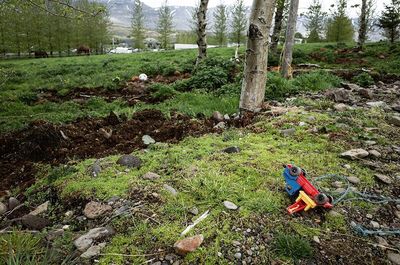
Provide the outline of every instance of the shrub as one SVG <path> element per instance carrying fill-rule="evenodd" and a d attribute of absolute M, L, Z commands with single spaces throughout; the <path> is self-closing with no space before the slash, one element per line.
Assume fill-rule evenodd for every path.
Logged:
<path fill-rule="evenodd" d="M 164 100 L 173 96 L 177 93 L 176 92 L 173 88 L 172 86 L 159 83 L 155 83 L 151 85 L 150 85 L 149 89 L 152 93 L 151 96 L 153 99 L 160 100 Z"/>
<path fill-rule="evenodd" d="M 223 85 L 220 89 L 217 90 L 216 94 L 219 95 L 237 96 L 240 95 L 241 91 L 241 83 L 237 82 L 233 83 L 231 83 Z"/>
<path fill-rule="evenodd" d="M 363 87 L 367 87 L 372 85 L 374 84 L 374 80 L 370 74 L 364 72 L 358 75 L 353 78 L 353 82 Z"/>
<path fill-rule="evenodd" d="M 174 82 L 171 86 L 172 86 L 174 90 L 181 92 L 186 92 L 190 90 L 191 88 L 191 79 L 181 79 L 183 80 L 178 80 Z"/>
<path fill-rule="evenodd" d="M 220 87 L 228 82 L 228 74 L 226 70 L 224 68 L 220 67 L 213 67 L 209 68 L 204 68 L 196 71 L 194 75 L 192 76 L 191 81 L 191 87 L 195 89 L 203 89 L 209 91 L 214 91 L 220 88 Z"/>
<path fill-rule="evenodd" d="M 281 77 L 279 73 L 271 72 L 269 72 L 266 87 L 265 97 L 269 99 L 277 99 L 282 98 L 293 93 L 298 92 L 295 90 L 297 89 L 292 86 L 291 81 Z"/>
<path fill-rule="evenodd" d="M 299 91 L 320 91 L 332 88 L 337 87 L 339 86 L 342 80 L 338 77 L 332 74 L 325 71 L 314 71 L 316 72 L 312 72 L 300 75 L 293 80 L 293 85 L 297 87 Z"/>
<path fill-rule="evenodd" d="M 294 64 L 307 63 L 305 62 L 309 61 L 309 57 L 308 57 L 307 53 L 300 49 L 295 48 L 293 51 L 293 62 Z"/>

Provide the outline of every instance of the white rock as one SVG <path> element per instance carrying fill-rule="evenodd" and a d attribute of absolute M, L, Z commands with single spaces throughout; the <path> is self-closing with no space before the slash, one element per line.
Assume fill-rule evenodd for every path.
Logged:
<path fill-rule="evenodd" d="M 216 129 L 225 129 L 226 125 L 225 126 L 225 122 L 219 122 L 218 124 L 213 127 Z"/>
<path fill-rule="evenodd" d="M 370 153 L 368 154 L 374 157 L 377 158 L 381 157 L 381 153 L 376 150 L 369 150 L 368 152 Z"/>
<path fill-rule="evenodd" d="M 142 138 L 143 143 L 146 145 L 148 145 L 156 143 L 156 142 L 151 136 L 147 135 L 143 135 Z"/>
<path fill-rule="evenodd" d="M 106 243 L 100 243 L 100 244 L 89 247 L 80 257 L 87 259 L 89 259 L 98 256 L 100 253 L 102 248 L 103 249 L 106 245 Z"/>
<path fill-rule="evenodd" d="M 0 203 L 0 216 L 4 214 L 6 211 L 7 213 L 7 206 L 1 202 Z"/>
<path fill-rule="evenodd" d="M 166 184 L 163 185 L 163 186 L 171 195 L 176 196 L 177 196 L 178 192 L 172 187 Z"/>
<path fill-rule="evenodd" d="M 387 106 L 386 105 L 386 103 L 382 101 L 379 101 L 375 102 L 367 102 L 366 104 L 371 107 L 375 107 L 379 108 Z"/>
<path fill-rule="evenodd" d="M 370 221 L 371 226 L 375 229 L 376 229 L 380 228 L 380 226 L 378 222 L 374 221 Z"/>
<path fill-rule="evenodd" d="M 233 203 L 229 201 L 224 201 L 223 203 L 226 208 L 230 210 L 237 210 L 238 208 L 238 206 Z"/>
<path fill-rule="evenodd" d="M 353 184 L 359 184 L 360 183 L 360 179 L 354 176 L 350 176 L 352 177 L 347 177 L 348 181 Z"/>
<path fill-rule="evenodd" d="M 375 174 L 374 176 L 381 181 L 386 184 L 390 184 L 392 183 L 392 179 L 389 177 L 385 175 L 381 174 L 377 174 L 379 173 Z"/>
<path fill-rule="evenodd" d="M 35 210 L 30 212 L 29 214 L 32 215 L 38 215 L 47 211 L 48 209 L 49 201 L 46 201 L 46 202 L 38 206 Z"/>
<path fill-rule="evenodd" d="M 76 246 L 78 250 L 82 251 L 82 252 L 86 250 L 91 246 L 94 241 L 111 235 L 115 232 L 110 228 L 102 227 L 97 227 L 99 228 L 94 228 L 90 230 L 85 234 L 81 236 L 77 239 L 74 242 L 75 247 Z"/>
<path fill-rule="evenodd" d="M 347 110 L 348 109 L 348 105 L 347 105 L 343 103 L 338 103 L 340 104 L 335 104 L 334 107 L 335 110 L 340 112 L 343 111 Z"/>
<path fill-rule="evenodd" d="M 142 176 L 143 179 L 150 180 L 156 180 L 161 178 L 162 177 L 157 174 L 152 172 L 148 172 Z"/>
<path fill-rule="evenodd" d="M 321 243 L 319 238 L 317 237 L 319 236 L 313 236 L 313 241 L 317 243 L 318 244 L 320 244 Z"/>
<path fill-rule="evenodd" d="M 359 158 L 364 158 L 368 156 L 369 154 L 366 150 L 362 149 L 354 149 L 347 151 L 341 154 L 342 157 L 353 159 L 353 160 Z"/>
<path fill-rule="evenodd" d="M 393 252 L 389 252 L 388 255 L 388 259 L 395 265 L 400 265 L 400 254 Z"/>

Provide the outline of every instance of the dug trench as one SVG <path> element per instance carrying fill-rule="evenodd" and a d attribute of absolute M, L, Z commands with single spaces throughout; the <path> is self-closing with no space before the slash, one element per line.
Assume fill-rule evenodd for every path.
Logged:
<path fill-rule="evenodd" d="M 127 154 L 146 147 L 142 139 L 143 135 L 150 135 L 156 142 L 175 143 L 188 136 L 200 136 L 207 133 L 218 132 L 222 129 L 215 128 L 217 121 L 211 118 L 204 118 L 194 119 L 185 115 L 173 113 L 169 119 L 158 110 L 146 110 L 132 114 L 132 118 L 124 117 L 119 117 L 113 113 L 104 118 L 82 118 L 72 123 L 61 125 L 57 125 L 38 120 L 31 123 L 27 128 L 20 131 L 0 135 L 0 176 L 2 180 L 0 187 L 0 192 L 18 186 L 21 192 L 34 183 L 37 170 L 36 164 L 49 164 L 53 166 L 82 159 L 93 158 L 99 158 L 114 154 Z M 252 116 L 245 116 L 240 119 L 226 121 L 227 126 L 234 126 L 238 127 L 250 124 L 252 120 Z"/>

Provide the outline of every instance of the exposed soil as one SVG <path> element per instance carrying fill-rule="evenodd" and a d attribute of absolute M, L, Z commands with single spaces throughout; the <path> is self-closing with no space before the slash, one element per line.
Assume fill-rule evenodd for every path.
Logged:
<path fill-rule="evenodd" d="M 181 114 L 172 114 L 171 119 L 167 119 L 159 110 L 145 110 L 134 114 L 131 120 L 126 117 L 118 117 L 112 113 L 107 118 L 83 118 L 69 124 L 61 125 L 56 125 L 43 121 L 35 121 L 22 131 L 5 134 L 0 136 L 0 176 L 2 180 L 0 187 L 0 191 L 8 189 L 16 185 L 23 190 L 34 182 L 34 176 L 36 172 L 35 163 L 43 163 L 55 165 L 63 163 L 73 159 L 98 158 L 113 154 L 130 153 L 135 150 L 146 147 L 142 140 L 142 135 L 149 135 L 158 142 L 176 143 L 187 136 L 199 136 L 211 132 L 219 132 L 214 128 L 216 121 L 206 118 L 197 120 Z M 230 121 L 228 125 L 243 126 L 252 122 L 252 116 L 246 116 L 240 120 Z"/>
<path fill-rule="evenodd" d="M 98 97 L 102 98 L 108 102 L 111 102 L 118 99 L 126 101 L 129 106 L 133 106 L 139 102 L 154 103 L 160 102 L 160 99 L 156 99 L 151 96 L 151 91 L 149 91 L 149 85 L 154 83 L 171 84 L 178 80 L 186 79 L 190 77 L 190 74 L 186 73 L 183 74 L 177 73 L 172 76 L 166 76 L 158 75 L 145 82 L 140 81 L 138 77 L 132 77 L 132 79 L 126 83 L 124 87 L 115 90 L 102 88 L 103 87 L 95 88 L 77 88 L 73 89 L 64 95 L 60 95 L 57 90 L 47 90 L 42 92 L 37 95 L 37 99 L 32 104 L 41 104 L 48 101 L 59 103 L 72 100 L 78 103 L 85 103 L 89 98 Z"/>

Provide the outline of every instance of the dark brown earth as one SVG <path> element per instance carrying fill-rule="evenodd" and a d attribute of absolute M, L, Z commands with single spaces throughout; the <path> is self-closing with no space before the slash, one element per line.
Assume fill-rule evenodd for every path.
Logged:
<path fill-rule="evenodd" d="M 107 118 L 82 118 L 72 123 L 61 125 L 56 125 L 40 120 L 31 123 L 26 129 L 16 132 L 0 135 L 0 176 L 2 180 L 0 187 L 0 191 L 6 190 L 17 185 L 22 191 L 34 182 L 36 170 L 35 163 L 42 163 L 56 165 L 70 161 L 89 158 L 99 158 L 113 154 L 128 154 L 137 149 L 146 147 L 142 140 L 142 135 L 149 135 L 158 142 L 175 143 L 187 136 L 198 136 L 220 130 L 214 128 L 216 122 L 210 118 L 196 119 L 180 114 L 173 113 L 170 119 L 164 116 L 159 110 L 146 110 L 135 113 L 132 118 L 118 117 L 112 113 Z M 252 117 L 246 116 L 239 120 L 228 122 L 232 126 L 242 126 L 251 123 Z M 111 132 L 111 137 L 106 135 Z"/>

